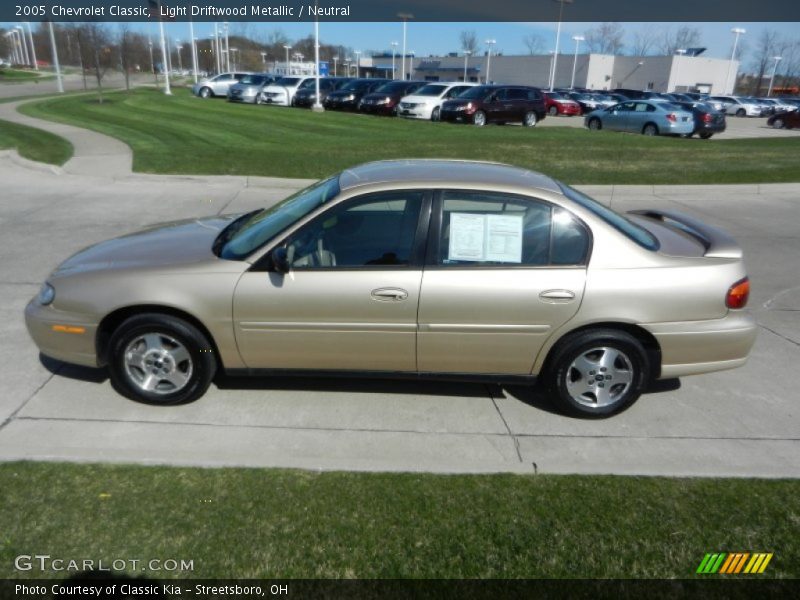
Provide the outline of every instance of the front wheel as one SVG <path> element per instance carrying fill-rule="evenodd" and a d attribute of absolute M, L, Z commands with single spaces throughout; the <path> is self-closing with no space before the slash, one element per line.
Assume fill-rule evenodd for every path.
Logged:
<path fill-rule="evenodd" d="M 215 352 L 206 336 L 190 323 L 175 317 L 154 313 L 133 316 L 122 323 L 113 333 L 110 341 L 109 362 L 110 379 L 114 388 L 126 397 L 149 404 L 168 405 L 190 402 L 202 396 L 210 385 L 217 368 Z"/>
<path fill-rule="evenodd" d="M 435 107 L 432 112 L 431 115 L 431 120 L 434 121 L 439 121 L 440 119 L 440 107 Z"/>
<path fill-rule="evenodd" d="M 577 416 L 598 418 L 605 417 L 621 412 L 635 402 L 641 394 L 649 378 L 650 368 L 645 350 L 638 340 L 626 332 L 609 329 L 598 329 L 584 332 L 568 338 L 556 348 L 545 380 L 551 393 L 565 412 Z"/>
<path fill-rule="evenodd" d="M 558 108 L 555 106 L 551 106 L 548 111 L 551 116 L 557 116 L 558 114 Z"/>
<path fill-rule="evenodd" d="M 784 120 L 782 118 L 778 118 L 773 121 L 772 127 L 776 129 L 780 129 L 784 128 L 785 124 Z"/>
<path fill-rule="evenodd" d="M 525 114 L 523 121 L 523 125 L 526 127 L 535 127 L 538 121 L 537 113 L 530 111 Z"/>
<path fill-rule="evenodd" d="M 257 93 L 255 99 L 255 103 L 256 105 L 260 105 L 264 104 L 263 95 L 262 97 L 261 93 Z"/>
<path fill-rule="evenodd" d="M 475 126 L 482 127 L 486 124 L 487 120 L 486 115 L 483 111 L 477 111 L 473 117 L 473 122 Z"/>
<path fill-rule="evenodd" d="M 599 118 L 593 118 L 589 120 L 588 124 L 588 128 L 593 131 L 598 131 L 602 129 L 602 124 Z"/>
<path fill-rule="evenodd" d="M 747 110 L 740 108 L 735 113 L 737 117 L 745 117 L 746 115 L 746 111 Z"/>

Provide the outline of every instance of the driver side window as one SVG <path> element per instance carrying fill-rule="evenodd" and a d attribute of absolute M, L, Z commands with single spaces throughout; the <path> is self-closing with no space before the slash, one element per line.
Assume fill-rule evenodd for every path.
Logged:
<path fill-rule="evenodd" d="M 287 258 L 291 268 L 296 270 L 345 268 L 382 266 L 389 267 L 407 267 L 411 261 L 422 202 L 423 192 L 411 190 L 373 194 L 348 201 L 327 211 L 292 235 L 286 242 Z"/>

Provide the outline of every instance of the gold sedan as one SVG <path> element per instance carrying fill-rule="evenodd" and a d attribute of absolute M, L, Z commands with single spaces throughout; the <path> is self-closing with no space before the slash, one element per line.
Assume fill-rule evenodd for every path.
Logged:
<path fill-rule="evenodd" d="M 570 187 L 538 173 L 499 164 L 437 160 L 404 160 L 369 163 L 343 172 L 295 194 L 274 207 L 245 214 L 171 223 L 88 247 L 58 266 L 26 309 L 27 328 L 43 354 L 74 364 L 108 367 L 114 388 L 132 399 L 159 404 L 185 403 L 203 395 L 219 369 L 234 374 L 341 374 L 396 377 L 426 377 L 518 383 L 543 382 L 565 411 L 584 416 L 608 416 L 632 404 L 652 380 L 733 368 L 745 364 L 756 335 L 755 321 L 745 309 L 749 287 L 740 247 L 725 233 L 681 213 L 643 211 L 620 215 Z"/>

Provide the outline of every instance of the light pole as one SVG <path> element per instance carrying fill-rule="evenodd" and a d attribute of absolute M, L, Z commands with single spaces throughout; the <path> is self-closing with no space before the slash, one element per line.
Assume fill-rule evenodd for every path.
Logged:
<path fill-rule="evenodd" d="M 52 21 L 49 21 L 49 31 L 54 68 L 55 68 L 57 83 L 57 88 L 59 93 L 63 93 L 64 91 L 63 83 L 55 39 Z"/>
<path fill-rule="evenodd" d="M 463 78 L 464 82 L 467 82 L 468 62 L 469 56 L 473 53 L 469 50 L 464 50 L 464 74 Z"/>
<path fill-rule="evenodd" d="M 396 78 L 395 59 L 396 49 L 398 45 L 398 42 L 394 41 L 391 42 L 392 50 L 392 80 L 395 80 Z"/>
<path fill-rule="evenodd" d="M 15 64 L 19 64 L 19 60 L 17 58 L 17 53 L 16 42 L 13 34 L 13 30 L 9 30 L 4 34 L 6 38 L 10 40 L 11 46 L 11 61 Z"/>
<path fill-rule="evenodd" d="M 491 64 L 492 48 L 496 43 L 496 39 L 487 39 L 484 43 L 488 46 L 487 61 L 487 65 L 485 79 L 485 83 L 489 85 L 490 79 L 490 68 Z"/>
<path fill-rule="evenodd" d="M 148 47 L 151 66 L 151 72 L 154 74 L 156 86 L 158 82 L 157 78 L 153 55 L 153 48 L 152 41 L 148 35 Z"/>
<path fill-rule="evenodd" d="M 572 72 L 570 89 L 574 89 L 576 70 L 577 59 L 579 47 L 580 42 L 585 40 L 585 37 L 580 35 L 576 35 L 571 37 L 576 43 Z"/>
<path fill-rule="evenodd" d="M 401 12 L 396 15 L 403 20 L 403 29 L 401 67 L 401 79 L 405 81 L 406 79 L 406 54 L 407 32 L 407 21 L 414 18 L 414 15 L 410 13 Z"/>
<path fill-rule="evenodd" d="M 265 72 L 267 72 L 266 59 L 267 53 L 263 51 L 259 53 L 261 54 L 262 59 L 262 63 L 264 71 Z"/>
<path fill-rule="evenodd" d="M 237 57 L 237 53 L 239 52 L 239 48 L 233 47 L 229 49 L 232 55 L 233 53 L 233 71 L 237 71 L 237 63 L 236 61 Z"/>
<path fill-rule="evenodd" d="M 334 63 L 334 77 L 337 77 L 339 55 L 336 55 L 332 57 L 332 59 Z"/>
<path fill-rule="evenodd" d="M 548 79 L 548 85 L 551 86 L 553 77 L 554 64 L 555 52 L 554 50 L 550 50 L 549 53 L 550 57 L 550 61 Z"/>
<path fill-rule="evenodd" d="M 734 89 L 728 92 L 728 87 L 730 83 L 730 78 L 737 47 L 740 35 L 745 34 L 746 30 L 742 28 L 732 28 L 730 32 L 734 33 L 735 37 L 734 43 L 731 55 L 731 60 L 729 64 L 727 73 L 726 78 L 725 88 L 722 93 L 734 93 L 732 92 L 735 91 L 735 80 L 734 83 Z"/>
<path fill-rule="evenodd" d="M 289 75 L 290 68 L 289 57 L 289 52 L 293 46 L 286 44 L 282 46 L 284 48 L 286 53 L 285 72 L 285 76 Z"/>
<path fill-rule="evenodd" d="M 356 77 L 360 79 L 360 56 L 363 52 L 359 50 L 357 50 L 353 52 L 356 56 Z"/>
<path fill-rule="evenodd" d="M 34 41 L 31 28 L 30 22 L 26 22 L 30 44 L 33 65 L 35 70 L 38 71 L 38 63 L 36 55 Z"/>
<path fill-rule="evenodd" d="M 230 58 L 229 33 L 229 27 L 228 22 L 224 22 L 223 26 L 225 38 L 225 43 L 226 65 L 226 69 L 229 73 L 231 71 Z"/>
<path fill-rule="evenodd" d="M 572 4 L 575 0 L 553 0 L 559 3 L 559 16 L 557 30 L 556 40 L 553 63 L 552 74 L 550 85 L 550 91 L 553 91 L 555 81 L 557 65 L 557 58 L 559 51 L 562 16 L 564 4 Z"/>
<path fill-rule="evenodd" d="M 315 66 L 314 70 L 315 74 L 315 100 L 311 110 L 318 112 L 322 112 L 324 109 L 320 101 L 320 79 L 319 66 L 320 62 L 319 51 L 320 46 L 319 41 L 319 20 L 317 16 L 315 20 Z"/>
<path fill-rule="evenodd" d="M 676 71 L 675 84 L 673 90 L 676 93 L 679 83 L 680 68 L 682 64 L 682 61 L 678 60 L 676 62 Z M 687 50 L 682 48 L 676 50 L 677 55 L 682 58 L 686 54 Z"/>
<path fill-rule="evenodd" d="M 15 29 L 16 30 L 21 50 L 25 65 L 30 66 L 30 57 L 28 52 L 27 41 L 24 34 L 24 29 L 20 26 L 16 26 Z"/>
<path fill-rule="evenodd" d="M 170 80 L 169 76 L 168 59 L 166 40 L 165 41 L 164 21 L 159 19 L 160 43 L 162 62 L 162 70 L 164 71 L 165 79 L 164 95 L 171 95 Z"/>
<path fill-rule="evenodd" d="M 194 83 L 198 83 L 198 60 L 196 40 L 194 33 L 193 21 L 191 20 L 189 21 L 190 27 L 190 35 L 192 56 L 193 76 Z"/>
<path fill-rule="evenodd" d="M 778 64 L 778 62 L 783 59 L 780 55 L 772 57 L 775 62 L 773 66 L 772 73 L 768 90 L 768 95 L 769 97 L 772 93 L 774 81 Z"/>
<path fill-rule="evenodd" d="M 179 40 L 176 40 L 175 46 L 179 61 L 179 70 L 182 74 L 183 70 L 182 63 L 182 56 L 181 51 L 183 46 L 179 43 Z"/>

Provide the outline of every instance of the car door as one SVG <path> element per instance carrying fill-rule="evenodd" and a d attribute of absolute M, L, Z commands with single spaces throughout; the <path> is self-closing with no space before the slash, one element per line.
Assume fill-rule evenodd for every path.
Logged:
<path fill-rule="evenodd" d="M 237 82 L 232 73 L 224 73 L 214 78 L 209 82 L 215 95 L 226 95 L 230 86 Z"/>
<path fill-rule="evenodd" d="M 506 88 L 500 88 L 491 93 L 487 99 L 483 102 L 483 109 L 487 116 L 487 122 L 504 121 L 506 114 L 505 110 Z"/>
<path fill-rule="evenodd" d="M 494 192 L 445 190 L 438 194 L 433 208 L 431 230 L 420 298 L 417 360 L 420 372 L 528 375 L 539 351 L 552 332 L 575 315 L 583 296 L 589 248 L 589 235 L 584 225 L 563 209 L 532 197 Z"/>
<path fill-rule="evenodd" d="M 633 110 L 627 112 L 626 118 L 624 124 L 624 130 L 635 133 L 641 133 L 645 124 L 649 121 L 654 121 L 656 116 L 656 110 L 654 106 L 646 102 L 638 101 L 634 103 Z"/>
<path fill-rule="evenodd" d="M 625 101 L 613 107 L 608 111 L 607 116 L 603 118 L 603 127 L 612 130 L 622 131 L 626 130 L 628 115 L 634 108 L 636 102 L 630 101 Z"/>
<path fill-rule="evenodd" d="M 278 246 L 285 249 L 289 271 L 285 274 L 254 269 L 244 274 L 236 288 L 233 302 L 236 339 L 242 359 L 250 369 L 282 369 L 416 371 L 416 321 L 423 260 L 422 251 L 430 206 L 429 193 L 417 190 L 367 194 L 338 203 L 282 240 Z"/>

